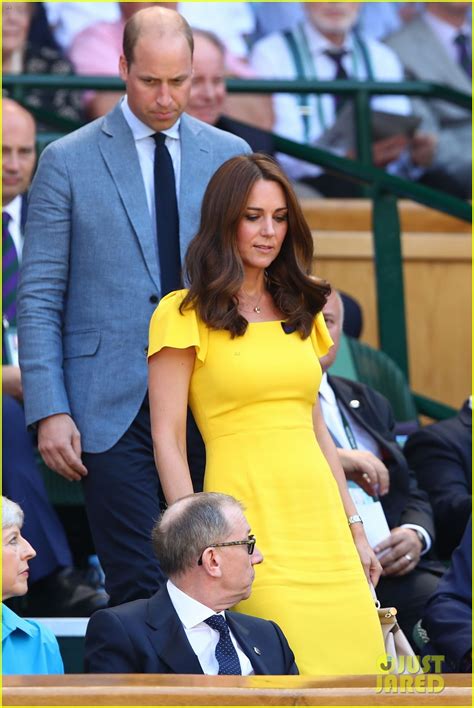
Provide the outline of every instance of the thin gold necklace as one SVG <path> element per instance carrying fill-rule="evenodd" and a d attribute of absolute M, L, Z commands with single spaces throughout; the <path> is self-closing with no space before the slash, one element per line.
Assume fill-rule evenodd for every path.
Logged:
<path fill-rule="evenodd" d="M 263 290 L 258 297 L 258 298 L 254 306 L 250 305 L 252 309 L 252 311 L 258 314 L 262 313 L 261 312 L 260 303 L 264 294 L 265 290 Z M 250 298 L 249 294 L 242 288 L 242 292 L 245 296 L 247 300 Z"/>

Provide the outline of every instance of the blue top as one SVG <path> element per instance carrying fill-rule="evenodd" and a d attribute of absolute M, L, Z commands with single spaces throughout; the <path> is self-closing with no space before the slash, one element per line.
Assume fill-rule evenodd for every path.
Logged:
<path fill-rule="evenodd" d="M 2 649 L 3 653 L 2 668 L 3 675 L 18 674 L 64 674 L 63 663 L 56 638 L 51 630 L 37 622 L 23 619 L 2 603 Z"/>

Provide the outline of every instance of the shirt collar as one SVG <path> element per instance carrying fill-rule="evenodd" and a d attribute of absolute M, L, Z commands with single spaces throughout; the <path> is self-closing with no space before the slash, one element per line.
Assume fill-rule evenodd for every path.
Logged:
<path fill-rule="evenodd" d="M 328 381 L 327 372 L 323 372 L 322 376 L 319 391 L 319 395 L 324 399 L 326 403 L 333 406 L 337 406 L 337 402 L 335 394 Z"/>
<path fill-rule="evenodd" d="M 122 100 L 121 105 L 121 109 L 125 119 L 131 130 L 135 141 L 150 137 L 157 132 L 144 123 L 134 114 L 129 105 L 127 95 Z M 180 116 L 177 121 L 168 129 L 162 131 L 166 136 L 176 140 L 180 139 L 179 130 L 181 118 Z"/>
<path fill-rule="evenodd" d="M 471 27 L 466 23 L 460 28 L 453 27 L 452 25 L 444 21 L 427 10 L 424 14 L 424 18 L 432 30 L 443 44 L 450 47 L 454 42 L 455 38 L 460 34 L 465 34 L 469 39 L 471 36 Z"/>
<path fill-rule="evenodd" d="M 6 205 L 2 207 L 2 212 L 5 212 L 9 214 L 11 218 L 13 223 L 20 227 L 21 223 L 21 215 L 22 199 L 22 195 L 19 195 Z"/>
<path fill-rule="evenodd" d="M 324 36 L 312 23 L 308 21 L 303 26 L 303 30 L 306 34 L 306 36 L 311 53 L 315 58 L 327 51 L 344 50 L 349 52 L 353 50 L 353 37 L 352 32 L 348 33 L 342 46 L 341 47 L 337 47 Z"/>
<path fill-rule="evenodd" d="M 35 635 L 35 629 L 28 621 L 20 617 L 4 604 L 2 602 L 2 640 L 4 640 L 15 631 L 20 630 L 32 637 Z"/>
<path fill-rule="evenodd" d="M 167 588 L 171 601 L 176 612 L 185 629 L 190 629 L 201 623 L 212 615 L 217 614 L 224 616 L 223 612 L 217 613 L 185 593 L 173 584 L 171 580 L 167 580 Z"/>

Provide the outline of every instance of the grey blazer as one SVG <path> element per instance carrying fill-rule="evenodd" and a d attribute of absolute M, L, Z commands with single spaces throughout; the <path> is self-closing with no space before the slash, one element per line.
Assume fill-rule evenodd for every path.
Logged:
<path fill-rule="evenodd" d="M 421 17 L 416 19 L 389 37 L 385 41 L 397 54 L 404 67 L 407 78 L 435 82 L 471 94 L 471 84 L 469 78 L 459 65 L 449 56 L 428 24 Z M 441 100 L 429 101 L 413 99 L 413 111 L 422 118 L 421 129 L 435 133 L 439 141 L 432 169 L 440 169 L 454 179 L 469 183 L 471 179 L 471 113 L 467 110 Z"/>
<path fill-rule="evenodd" d="M 118 104 L 108 115 L 53 143 L 43 152 L 30 193 L 19 293 L 18 318 L 20 357 L 27 424 L 31 425 L 43 418 L 58 413 L 70 413 L 81 432 L 83 451 L 101 452 L 110 448 L 130 426 L 145 396 L 147 385 L 147 348 L 149 319 L 161 295 L 158 256 L 137 153 L 131 131 Z M 250 152 L 249 146 L 241 139 L 212 127 L 184 114 L 180 126 L 181 148 L 181 176 L 179 200 L 181 253 L 182 257 L 199 224 L 201 201 L 209 180 L 217 168 L 230 157 Z"/>

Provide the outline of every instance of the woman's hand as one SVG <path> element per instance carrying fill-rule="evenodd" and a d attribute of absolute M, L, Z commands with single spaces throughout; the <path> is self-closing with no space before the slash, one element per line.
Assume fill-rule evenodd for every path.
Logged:
<path fill-rule="evenodd" d="M 362 527 L 358 530 L 354 530 L 352 525 L 351 530 L 353 534 L 354 542 L 360 558 L 367 580 L 372 583 L 374 587 L 377 585 L 382 572 L 382 567 L 375 554 L 368 542 Z"/>

